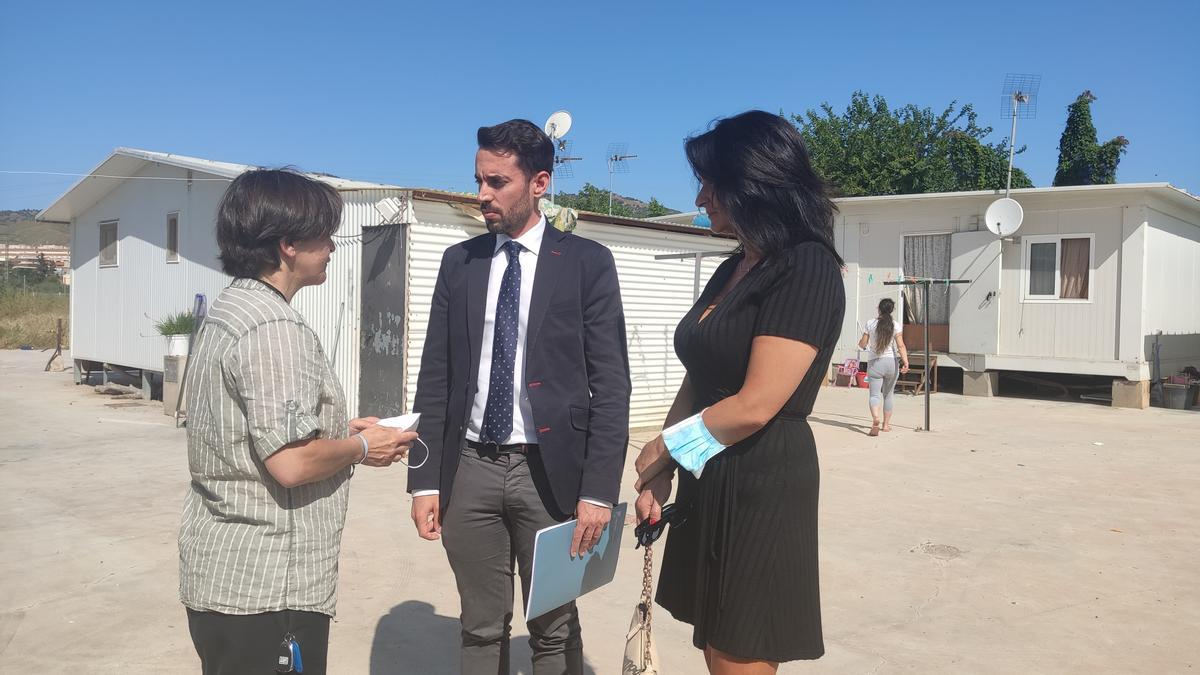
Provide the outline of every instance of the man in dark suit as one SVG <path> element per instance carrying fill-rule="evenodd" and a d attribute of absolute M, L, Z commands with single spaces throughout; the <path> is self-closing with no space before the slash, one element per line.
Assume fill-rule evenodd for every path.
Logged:
<path fill-rule="evenodd" d="M 413 520 L 423 539 L 441 538 L 456 578 L 462 605 L 462 672 L 475 675 L 507 673 L 513 602 L 513 565 L 518 562 L 524 594 L 528 593 L 535 531 L 576 516 L 572 555 L 592 549 L 607 525 L 618 493 L 627 445 L 630 383 L 623 313 L 614 258 L 605 246 L 549 227 L 536 205 L 548 187 L 553 166 L 553 143 L 538 127 L 523 119 L 479 129 L 475 176 L 488 233 L 449 248 L 444 255 L 434 291 L 414 409 L 421 414 L 419 433 L 429 446 L 430 460 L 409 473 Z M 528 622 L 534 667 L 537 674 L 582 673 L 582 644 L 576 606 L 573 602 Z"/>

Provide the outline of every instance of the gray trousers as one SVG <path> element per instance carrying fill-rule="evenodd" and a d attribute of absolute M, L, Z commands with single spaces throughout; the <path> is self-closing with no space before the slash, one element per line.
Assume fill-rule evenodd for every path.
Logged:
<path fill-rule="evenodd" d="M 531 471 L 530 458 L 520 454 L 482 454 L 469 448 L 462 451 L 454 482 L 453 497 L 442 519 L 442 540 L 455 576 L 461 602 L 462 643 L 461 672 L 465 675 L 507 675 L 509 671 L 509 647 L 514 600 L 514 560 L 518 565 L 524 598 L 528 598 L 534 541 L 537 530 L 560 522 L 546 510 Z M 581 630 L 574 601 L 528 622 L 534 675 L 582 674 Z"/>
<path fill-rule="evenodd" d="M 884 412 L 893 412 L 893 395 L 898 376 L 897 362 L 893 356 L 870 360 L 867 367 L 867 375 L 869 379 L 869 389 L 870 395 L 869 404 L 872 409 L 878 407 L 882 404 Z"/>

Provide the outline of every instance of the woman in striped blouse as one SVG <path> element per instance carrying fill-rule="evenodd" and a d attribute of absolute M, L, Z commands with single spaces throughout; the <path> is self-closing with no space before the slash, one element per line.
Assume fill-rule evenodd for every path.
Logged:
<path fill-rule="evenodd" d="M 299 288 L 324 283 L 343 201 L 332 187 L 288 170 L 253 170 L 233 180 L 218 209 L 217 232 L 222 267 L 234 280 L 215 301 L 199 333 L 185 382 L 190 480 L 179 538 L 181 600 L 186 607 L 191 635 L 205 673 L 269 673 L 299 645 L 305 673 L 324 673 L 327 654 L 329 622 L 335 610 L 338 554 L 347 505 L 348 482 L 355 464 L 385 467 L 405 456 L 417 434 L 375 425 L 377 418 L 348 419 L 344 394 L 315 333 L 289 303 Z"/>

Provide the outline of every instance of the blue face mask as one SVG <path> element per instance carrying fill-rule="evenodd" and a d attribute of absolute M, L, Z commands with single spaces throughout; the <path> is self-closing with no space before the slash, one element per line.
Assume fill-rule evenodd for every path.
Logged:
<path fill-rule="evenodd" d="M 679 465 L 699 478 L 707 461 L 728 447 L 716 440 L 703 423 L 703 411 L 664 430 L 662 436 L 671 456 Z"/>

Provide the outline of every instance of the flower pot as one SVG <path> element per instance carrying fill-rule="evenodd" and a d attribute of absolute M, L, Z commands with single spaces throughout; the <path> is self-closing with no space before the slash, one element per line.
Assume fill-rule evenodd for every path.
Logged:
<path fill-rule="evenodd" d="M 166 336 L 167 340 L 167 356 L 187 356 L 188 354 L 190 339 L 190 335 L 183 334 L 171 335 Z"/>

